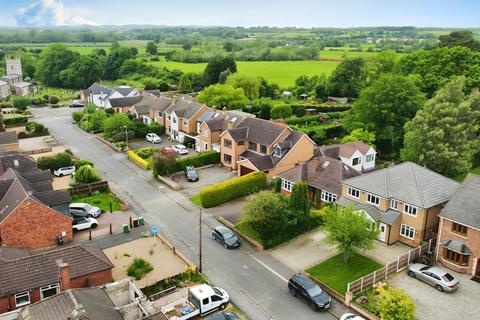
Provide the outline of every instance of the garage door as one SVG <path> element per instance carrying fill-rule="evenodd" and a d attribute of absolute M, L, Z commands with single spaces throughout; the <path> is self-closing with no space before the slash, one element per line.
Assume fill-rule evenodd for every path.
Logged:
<path fill-rule="evenodd" d="M 242 176 L 254 171 L 255 170 L 242 166 L 240 166 L 240 175 Z"/>

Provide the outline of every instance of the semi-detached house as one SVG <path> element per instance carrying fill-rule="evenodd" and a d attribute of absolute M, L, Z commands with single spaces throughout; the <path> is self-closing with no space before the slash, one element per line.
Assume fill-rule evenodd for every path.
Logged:
<path fill-rule="evenodd" d="M 198 139 L 198 126 L 197 121 L 201 115 L 210 109 L 205 105 L 197 102 L 185 97 L 181 97 L 176 99 L 165 111 L 165 120 L 166 134 L 173 140 L 181 143 L 191 141 L 196 144 Z"/>

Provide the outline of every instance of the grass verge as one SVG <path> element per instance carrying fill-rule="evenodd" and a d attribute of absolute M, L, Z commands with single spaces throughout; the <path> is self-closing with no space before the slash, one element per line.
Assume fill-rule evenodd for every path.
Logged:
<path fill-rule="evenodd" d="M 235 226 L 237 229 L 245 235 L 251 238 L 259 243 L 263 245 L 265 245 L 262 240 L 259 234 L 244 222 L 238 222 Z"/>
<path fill-rule="evenodd" d="M 112 210 L 117 211 L 121 209 L 121 203 L 112 193 L 108 192 L 96 194 L 89 196 L 73 196 L 71 202 L 78 202 L 87 203 L 94 206 L 98 207 L 106 212 L 110 211 L 110 203 L 112 203 Z"/>
<path fill-rule="evenodd" d="M 201 206 L 200 195 L 198 194 L 196 195 L 190 196 L 189 199 L 192 203 L 193 202 L 196 206 L 201 207 L 203 206 Z"/>

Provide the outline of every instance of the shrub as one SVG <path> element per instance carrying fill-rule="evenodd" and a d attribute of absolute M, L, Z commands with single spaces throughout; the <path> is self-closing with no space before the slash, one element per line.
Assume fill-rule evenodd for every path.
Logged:
<path fill-rule="evenodd" d="M 270 114 L 271 119 L 283 119 L 288 118 L 292 116 L 292 110 L 290 106 L 285 104 L 277 104 L 272 107 Z"/>
<path fill-rule="evenodd" d="M 171 161 L 157 161 L 157 158 L 164 160 L 159 154 L 155 161 L 153 173 L 155 176 L 160 175 L 172 174 L 172 173 L 184 170 L 188 166 L 201 167 L 210 164 L 216 164 L 220 162 L 220 153 L 213 151 L 205 151 L 192 156 L 176 160 L 175 162 Z"/>
<path fill-rule="evenodd" d="M 92 168 L 94 167 L 94 163 L 88 160 L 80 159 L 75 162 L 76 171 L 77 170 L 82 167 L 82 166 L 87 165 L 91 166 Z"/>
<path fill-rule="evenodd" d="M 50 96 L 48 97 L 48 101 L 50 104 L 54 104 L 54 105 L 58 104 L 59 100 L 59 98 L 55 96 Z"/>
<path fill-rule="evenodd" d="M 19 116 L 17 117 L 7 118 L 3 120 L 5 125 L 9 125 L 22 124 L 26 123 L 28 121 L 28 117 L 24 116 Z"/>
<path fill-rule="evenodd" d="M 28 97 L 23 97 L 13 96 L 12 99 L 12 103 L 14 107 L 18 110 L 26 110 L 29 105 L 31 105 L 31 99 Z"/>
<path fill-rule="evenodd" d="M 291 125 L 307 125 L 313 123 L 319 123 L 320 117 L 320 115 L 308 115 L 310 116 L 294 117 L 286 118 L 285 121 L 286 124 Z"/>
<path fill-rule="evenodd" d="M 49 132 L 47 128 L 42 124 L 33 121 L 26 123 L 26 127 L 27 131 L 35 135 L 36 136 L 47 135 Z"/>
<path fill-rule="evenodd" d="M 153 149 L 149 147 L 145 148 L 144 148 L 136 150 L 135 151 L 136 154 L 143 159 L 147 159 L 153 155 Z"/>
<path fill-rule="evenodd" d="M 121 141 L 114 144 L 123 151 L 123 149 L 124 151 L 126 147 L 126 143 L 125 141 Z"/>
<path fill-rule="evenodd" d="M 298 108 L 311 109 L 315 109 L 319 112 L 333 112 L 346 111 L 352 108 L 351 107 L 350 105 L 327 105 L 307 104 L 299 104 L 301 105 L 292 104 L 291 106 L 292 110 L 297 110 Z"/>
<path fill-rule="evenodd" d="M 401 288 L 392 288 L 381 291 L 378 297 L 378 309 L 381 319 L 388 320 L 411 320 L 415 319 L 414 315 L 415 309 L 415 305 L 411 297 Z"/>
<path fill-rule="evenodd" d="M 80 122 L 84 117 L 84 112 L 80 111 L 74 111 L 72 114 L 73 121 L 76 123 Z"/>
<path fill-rule="evenodd" d="M 76 171 L 75 178 L 75 182 L 78 184 L 87 184 L 95 182 L 102 180 L 101 179 L 98 173 L 94 170 L 92 166 L 88 165 L 83 165 L 82 167 L 77 170 Z"/>
<path fill-rule="evenodd" d="M 281 191 L 281 187 L 282 179 L 278 177 L 277 177 L 272 180 L 272 184 L 275 192 L 278 193 L 282 192 Z"/>
<path fill-rule="evenodd" d="M 267 187 L 267 182 L 266 175 L 262 172 L 253 172 L 243 176 L 234 178 L 224 182 L 201 189 L 200 194 L 200 200 L 203 208 L 212 207 L 239 197 L 244 196 L 263 189 Z"/>
<path fill-rule="evenodd" d="M 115 114 L 104 121 L 103 126 L 104 136 L 108 139 L 112 139 L 115 141 L 119 141 L 122 139 L 125 140 L 125 125 L 128 131 L 134 130 L 134 125 L 127 115 L 123 114 Z M 120 140 L 115 140 L 119 138 Z"/>
<path fill-rule="evenodd" d="M 147 170 L 151 169 L 151 163 L 143 159 L 132 150 L 129 150 L 128 152 L 128 156 L 129 160 L 133 161 L 133 162 Z"/>
<path fill-rule="evenodd" d="M 142 258 L 135 258 L 128 268 L 127 271 L 127 275 L 133 277 L 137 280 L 138 280 L 142 279 L 145 275 L 153 270 L 153 267 L 149 262 Z"/>
<path fill-rule="evenodd" d="M 56 154 L 52 156 L 43 156 L 38 158 L 37 161 L 37 165 L 39 169 L 44 170 L 48 170 L 52 171 L 57 169 L 61 167 L 64 167 L 72 165 L 72 157 L 69 153 L 65 152 L 61 152 Z"/>

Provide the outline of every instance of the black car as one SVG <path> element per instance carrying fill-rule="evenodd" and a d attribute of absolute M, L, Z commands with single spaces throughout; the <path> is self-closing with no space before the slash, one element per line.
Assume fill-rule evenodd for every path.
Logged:
<path fill-rule="evenodd" d="M 184 170 L 186 178 L 190 182 L 198 181 L 199 179 L 198 175 L 194 167 L 192 166 L 187 166 Z"/>
<path fill-rule="evenodd" d="M 238 315 L 232 312 L 219 312 L 219 313 L 212 315 L 205 319 L 206 320 L 238 320 L 240 319 Z"/>
<path fill-rule="evenodd" d="M 305 302 L 310 305 L 313 311 L 320 310 L 326 310 L 330 307 L 331 303 L 331 298 L 329 294 L 322 290 L 319 286 L 306 276 L 299 274 L 294 274 L 289 281 L 288 286 L 290 292 L 293 296 L 301 298 Z"/>
<path fill-rule="evenodd" d="M 229 249 L 237 247 L 240 245 L 240 241 L 238 237 L 229 229 L 223 226 L 216 226 L 212 231 L 212 238 L 217 241 L 223 244 L 225 248 Z"/>

